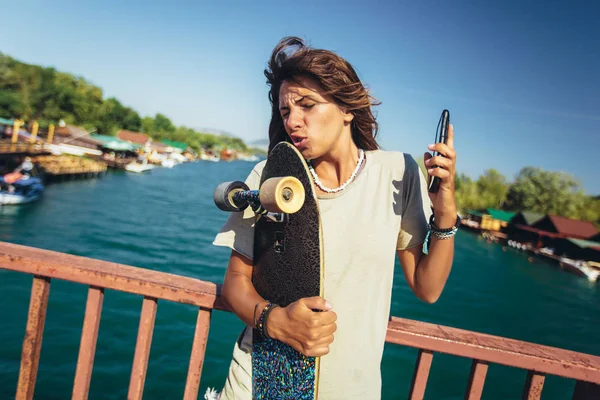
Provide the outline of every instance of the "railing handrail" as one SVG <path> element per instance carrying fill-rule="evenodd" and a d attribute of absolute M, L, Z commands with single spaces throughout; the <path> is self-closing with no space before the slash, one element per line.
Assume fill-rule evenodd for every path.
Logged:
<path fill-rule="evenodd" d="M 0 269 L 16 271 L 30 274 L 40 277 L 59 279 L 89 285 L 93 287 L 110 289 L 142 295 L 146 297 L 167 300 L 194 305 L 209 310 L 213 309 L 229 311 L 220 298 L 221 285 L 192 278 L 105 261 L 13 244 L 0 242 Z M 541 345 L 424 322 L 392 317 L 389 322 L 386 341 L 412 347 L 431 352 L 440 352 L 473 359 L 479 361 L 501 364 L 524 369 L 542 374 L 550 374 L 600 384 L 600 357 L 588 354 Z"/>
<path fill-rule="evenodd" d="M 600 383 L 600 357 L 584 353 L 492 335 L 445 326 L 402 318 L 392 317 L 388 326 L 386 341 L 411 347 L 493 363 L 554 375 L 597 383 Z"/>
<path fill-rule="evenodd" d="M 9 243 L 0 242 L 0 269 L 10 270 L 27 273 L 38 276 L 58 279 L 161 299 L 198 306 L 203 308 L 229 311 L 220 299 L 220 285 L 193 278 L 105 261 Z"/>

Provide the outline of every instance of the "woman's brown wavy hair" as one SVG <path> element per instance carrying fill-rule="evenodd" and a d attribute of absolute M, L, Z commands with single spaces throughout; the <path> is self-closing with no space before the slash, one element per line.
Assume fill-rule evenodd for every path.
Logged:
<path fill-rule="evenodd" d="M 272 107 L 272 114 L 269 129 L 269 153 L 278 142 L 290 140 L 285 130 L 279 108 L 279 95 L 281 84 L 285 81 L 296 81 L 302 77 L 309 77 L 316 81 L 326 94 L 331 95 L 336 103 L 354 115 L 351 125 L 352 138 L 357 147 L 366 150 L 375 150 L 380 148 L 375 139 L 378 132 L 378 125 L 370 107 L 381 104 L 371 96 L 360 80 L 351 64 L 341 57 L 331 51 L 311 48 L 301 39 L 297 37 L 284 37 L 273 50 L 267 69 L 264 72 L 270 87 L 269 97 Z"/>

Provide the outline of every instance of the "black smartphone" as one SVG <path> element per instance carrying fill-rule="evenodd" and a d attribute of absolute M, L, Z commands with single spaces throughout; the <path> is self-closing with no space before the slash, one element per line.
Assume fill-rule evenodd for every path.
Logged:
<path fill-rule="evenodd" d="M 449 124 L 450 126 L 450 116 L 449 111 L 445 109 L 442 113 L 440 117 L 436 131 L 435 143 L 442 143 L 446 144 L 447 143 Z M 437 193 L 439 189 L 440 179 L 437 177 L 433 177 L 429 175 L 428 191 L 432 193 Z M 434 152 L 432 156 L 436 156 L 440 155 L 438 152 Z M 438 166 L 433 166 L 433 168 L 438 168 Z"/>

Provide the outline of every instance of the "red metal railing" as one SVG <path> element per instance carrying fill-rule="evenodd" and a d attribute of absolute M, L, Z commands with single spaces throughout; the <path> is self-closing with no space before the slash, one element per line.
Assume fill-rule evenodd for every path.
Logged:
<path fill-rule="evenodd" d="M 129 388 L 128 399 L 138 399 L 142 397 L 158 299 L 190 304 L 199 307 L 184 395 L 184 399 L 197 399 L 212 309 L 228 311 L 219 298 L 220 288 L 215 284 L 185 277 L 97 260 L 0 242 L 0 268 L 34 275 L 16 395 L 16 399 L 33 399 L 51 279 L 59 279 L 89 285 L 88 295 L 73 390 L 73 399 L 87 399 L 90 383 L 105 288 L 144 296 Z M 473 359 L 465 399 L 480 399 L 489 363 L 495 363 L 527 370 L 528 374 L 523 391 L 522 399 L 540 399 L 546 375 L 556 375 L 577 380 L 572 399 L 600 399 L 600 357 L 596 356 L 422 322 L 392 317 L 389 323 L 386 341 L 419 349 L 409 399 L 423 399 L 434 353 L 439 352 Z"/>

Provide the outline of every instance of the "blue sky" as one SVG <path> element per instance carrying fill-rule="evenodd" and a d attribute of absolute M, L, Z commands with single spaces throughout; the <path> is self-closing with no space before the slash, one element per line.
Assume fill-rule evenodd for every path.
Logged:
<path fill-rule="evenodd" d="M 0 1 L 3 16 L 0 38 L 0 51 L 25 62 L 46 65 L 82 76 L 143 115 L 166 114 L 177 125 L 225 130 L 249 142 L 266 138 L 270 113 L 263 69 L 274 45 L 282 36 L 295 35 L 307 39 L 314 47 L 332 49 L 353 63 L 363 81 L 383 104 L 376 111 L 380 125 L 380 142 L 385 149 L 421 155 L 433 138 L 441 109 L 448 108 L 455 128 L 458 170 L 476 178 L 488 168 L 496 168 L 511 181 L 522 167 L 530 165 L 553 171 L 565 171 L 580 179 L 587 194 L 600 194 L 597 160 L 600 147 L 600 26 L 596 19 L 600 8 L 596 2 L 522 1 L 477 2 L 423 1 L 376 2 L 277 2 L 85 1 Z"/>

